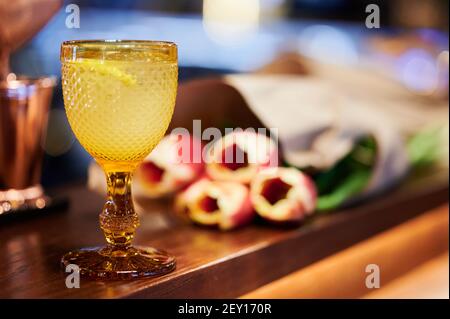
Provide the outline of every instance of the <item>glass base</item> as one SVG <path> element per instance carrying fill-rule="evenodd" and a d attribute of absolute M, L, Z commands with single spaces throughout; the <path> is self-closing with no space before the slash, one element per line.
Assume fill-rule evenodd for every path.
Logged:
<path fill-rule="evenodd" d="M 137 247 L 117 248 L 110 246 L 102 247 L 86 248 L 70 252 L 63 256 L 61 263 L 64 268 L 70 264 L 76 264 L 80 269 L 80 275 L 94 279 L 109 280 L 114 280 L 129 279 L 145 277 L 160 276 L 168 273 L 174 270 L 176 266 L 175 258 L 162 251 L 152 248 Z"/>

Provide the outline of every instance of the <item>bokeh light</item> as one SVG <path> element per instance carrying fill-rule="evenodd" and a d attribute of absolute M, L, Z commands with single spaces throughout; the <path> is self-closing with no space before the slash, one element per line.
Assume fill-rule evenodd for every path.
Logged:
<path fill-rule="evenodd" d="M 259 0 L 204 0 L 203 5 L 203 24 L 205 31 L 210 37 L 214 41 L 224 45 L 234 45 L 242 41 L 258 29 L 260 16 L 260 4 Z"/>
<path fill-rule="evenodd" d="M 71 130 L 64 111 L 60 109 L 54 109 L 50 111 L 49 115 L 47 132 L 47 136 L 45 141 L 44 148 L 47 154 L 53 156 L 59 156 L 64 154 L 68 152 L 71 148 L 74 141 L 74 136 Z"/>
<path fill-rule="evenodd" d="M 318 60 L 325 63 L 348 64 L 353 64 L 357 63 L 359 59 L 357 47 L 350 35 L 338 29 L 338 28 L 326 25 L 314 25 L 305 28 L 301 33 L 298 45 L 298 50 L 303 54 L 307 56 Z"/>
<path fill-rule="evenodd" d="M 409 89 L 418 93 L 425 94 L 433 94 L 438 87 L 439 77 L 439 69 L 435 57 L 430 53 L 422 49 L 410 49 L 403 54 L 399 59 L 397 63 L 398 77 L 401 82 Z"/>

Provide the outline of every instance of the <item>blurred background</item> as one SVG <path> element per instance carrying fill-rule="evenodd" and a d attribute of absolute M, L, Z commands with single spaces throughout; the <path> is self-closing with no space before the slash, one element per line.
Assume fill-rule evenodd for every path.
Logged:
<path fill-rule="evenodd" d="M 61 42 L 73 39 L 149 39 L 175 41 L 179 46 L 180 81 L 218 74 L 250 72 L 263 66 L 285 51 L 294 52 L 321 62 L 376 69 L 399 81 L 407 88 L 422 96 L 431 96 L 435 98 L 448 98 L 448 0 L 391 0 L 387 1 L 345 0 L 115 0 L 108 1 L 91 0 L 66 1 L 56 16 L 30 41 L 11 56 L 11 70 L 16 73 L 32 76 L 53 75 L 60 77 L 59 51 Z M 60 83 L 54 94 L 45 151 L 43 186 L 50 187 L 86 179 L 86 169 L 91 159 L 75 139 L 65 117 Z M 366 5 L 376 3 L 380 9 L 380 28 L 367 28 L 365 24 L 367 15 Z M 66 19 L 71 14 L 65 10 L 70 3 L 80 7 L 80 28 L 70 28 L 66 27 Z"/>

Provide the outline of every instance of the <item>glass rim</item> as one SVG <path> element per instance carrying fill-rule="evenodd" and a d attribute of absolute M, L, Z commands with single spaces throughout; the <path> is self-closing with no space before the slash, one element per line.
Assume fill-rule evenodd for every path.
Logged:
<path fill-rule="evenodd" d="M 104 55 L 110 52 L 116 52 L 116 53 L 132 51 L 141 52 L 160 52 L 166 56 L 166 61 L 177 62 L 178 48 L 174 42 L 154 40 L 126 40 L 112 39 L 110 40 L 73 40 L 65 41 L 61 44 L 60 55 L 60 61 L 63 62 L 73 61 L 80 58 L 83 59 L 85 54 L 89 52 L 96 52 Z M 98 59 L 104 59 L 104 57 L 95 57 Z M 140 60 L 140 58 L 136 57 L 136 61 Z"/>
<path fill-rule="evenodd" d="M 177 47 L 176 43 L 170 41 L 158 40 L 132 40 L 128 39 L 124 40 L 120 39 L 90 39 L 86 40 L 69 40 L 62 42 L 61 46 L 73 46 L 92 45 L 109 45 L 107 44 L 116 45 L 129 45 L 133 44 L 142 45 L 156 46 L 167 47 Z"/>

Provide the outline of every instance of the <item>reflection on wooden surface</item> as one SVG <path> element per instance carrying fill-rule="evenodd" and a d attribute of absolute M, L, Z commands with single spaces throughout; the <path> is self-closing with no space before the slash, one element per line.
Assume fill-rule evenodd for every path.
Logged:
<path fill-rule="evenodd" d="M 364 298 L 422 298 L 420 299 L 430 298 L 449 299 L 449 254 L 447 252 L 428 261 L 402 276 L 389 283 L 380 289 L 365 295 Z"/>
<path fill-rule="evenodd" d="M 256 290 L 243 296 L 243 298 L 357 298 L 363 296 L 367 298 L 403 298 L 448 297 L 448 227 L 449 217 L 448 205 L 445 205 L 363 242 L 353 246 L 341 252 Z M 365 269 L 368 264 L 377 264 L 380 269 L 380 289 L 368 289 L 365 285 L 366 274 Z"/>

